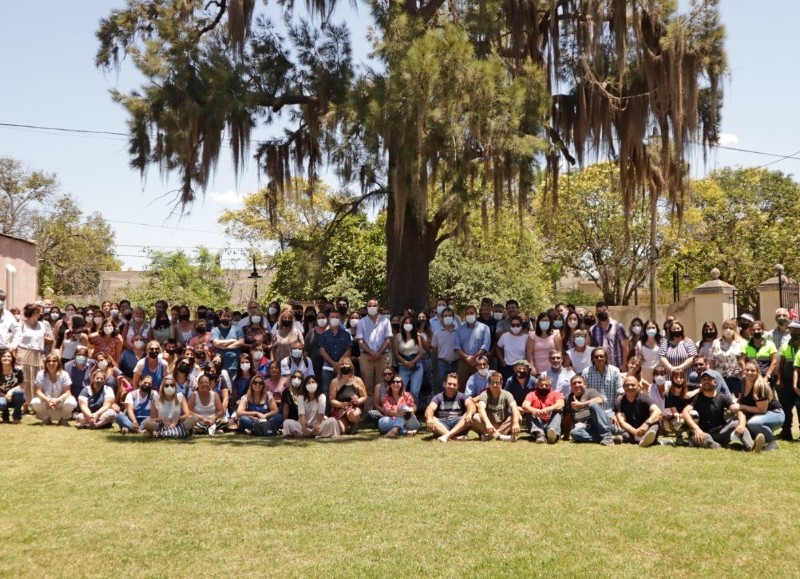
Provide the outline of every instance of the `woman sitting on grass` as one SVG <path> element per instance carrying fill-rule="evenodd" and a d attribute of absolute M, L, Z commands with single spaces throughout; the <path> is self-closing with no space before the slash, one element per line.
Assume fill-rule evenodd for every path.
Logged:
<path fill-rule="evenodd" d="M 211 381 L 208 375 L 202 373 L 197 380 L 197 390 L 190 395 L 188 405 L 192 415 L 198 420 L 193 428 L 193 434 L 203 434 L 214 435 L 218 429 L 224 428 L 227 424 L 227 420 L 224 419 L 225 413 L 225 409 L 218 394 L 211 389 Z"/>
<path fill-rule="evenodd" d="M 124 409 L 120 412 L 116 414 L 115 420 L 119 427 L 122 434 L 144 432 L 142 424 L 151 416 L 153 398 L 152 391 L 152 377 L 143 377 L 139 384 L 139 389 L 128 393 L 124 401 Z"/>
<path fill-rule="evenodd" d="M 297 370 L 290 375 L 289 386 L 282 391 L 280 397 L 281 414 L 285 420 L 299 421 L 298 401 L 302 393 L 302 385 L 304 378 L 302 370 Z"/>
<path fill-rule="evenodd" d="M 21 369 L 17 365 L 14 357 L 11 351 L 7 350 L 0 357 L 0 408 L 3 422 L 9 422 L 10 408 L 12 412 L 13 422 L 16 424 L 20 422 L 22 418 L 22 407 L 24 403 L 24 392 L 21 386 L 24 382 L 24 377 Z"/>
<path fill-rule="evenodd" d="M 285 420 L 284 425 L 284 436 L 325 438 L 340 435 L 339 423 L 335 418 L 325 417 L 326 396 L 318 391 L 318 384 L 315 376 L 307 376 L 302 385 L 302 393 L 298 400 L 298 408 L 299 420 Z"/>
<path fill-rule="evenodd" d="M 665 398 L 665 411 L 662 419 L 664 423 L 663 425 L 667 431 L 672 431 L 676 433 L 676 442 L 682 442 L 682 435 L 684 428 L 684 422 L 682 418 L 682 412 L 689 402 L 699 391 L 698 389 L 689 391 L 685 370 L 673 370 L 670 375 L 670 380 Z M 666 370 L 662 365 L 657 368 L 663 368 Z"/>
<path fill-rule="evenodd" d="M 378 422 L 379 431 L 388 438 L 393 438 L 400 434 L 412 436 L 416 434 L 419 428 L 419 423 L 415 415 L 416 407 L 413 396 L 405 390 L 401 376 L 395 376 L 390 383 L 383 400 L 382 410 L 384 415 Z"/>
<path fill-rule="evenodd" d="M 238 431 L 255 436 L 274 436 L 281 423 L 275 418 L 279 416 L 277 404 L 272 395 L 266 388 L 264 376 L 256 374 L 251 379 L 247 393 L 240 399 L 237 411 L 238 421 Z"/>
<path fill-rule="evenodd" d="M 333 417 L 338 420 L 341 433 L 357 434 L 363 406 L 367 399 L 366 389 L 362 380 L 353 374 L 353 364 L 350 357 L 342 357 L 339 362 L 339 372 L 332 381 L 330 387 L 330 404 L 332 409 Z"/>
<path fill-rule="evenodd" d="M 113 407 L 115 400 L 114 389 L 105 384 L 106 376 L 105 370 L 95 369 L 92 373 L 89 386 L 83 389 L 78 398 L 79 411 L 77 428 L 99 429 L 112 426 L 116 413 Z"/>
<path fill-rule="evenodd" d="M 169 438 L 181 438 L 189 435 L 198 421 L 190 412 L 186 400 L 182 394 L 178 393 L 175 381 L 171 375 L 163 378 L 160 393 L 153 395 L 153 401 L 150 417 L 141 425 L 151 436 Z"/>
<path fill-rule="evenodd" d="M 77 406 L 77 402 L 70 389 L 71 381 L 68 373 L 61 369 L 59 357 L 55 354 L 49 354 L 45 359 L 45 369 L 39 371 L 36 375 L 34 383 L 34 390 L 35 396 L 31 403 L 31 407 L 43 425 L 50 425 L 56 419 L 61 426 L 67 426 L 72 413 Z"/>
<path fill-rule="evenodd" d="M 737 404 L 733 409 L 742 411 L 747 419 L 747 428 L 754 439 L 761 433 L 765 439 L 765 451 L 778 450 L 778 445 L 775 439 L 774 431 L 778 429 L 783 425 L 785 416 L 783 408 L 768 381 L 760 373 L 759 365 L 755 360 L 746 362 L 744 370 L 744 382 L 742 392 Z"/>

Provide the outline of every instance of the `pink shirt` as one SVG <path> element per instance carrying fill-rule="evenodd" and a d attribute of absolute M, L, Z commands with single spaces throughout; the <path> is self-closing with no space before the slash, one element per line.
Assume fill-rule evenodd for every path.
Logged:
<path fill-rule="evenodd" d="M 399 407 L 404 406 L 415 407 L 414 399 L 410 392 L 405 391 L 398 401 L 394 397 L 387 393 L 383 399 L 383 412 L 386 416 L 391 412 L 396 413 Z"/>

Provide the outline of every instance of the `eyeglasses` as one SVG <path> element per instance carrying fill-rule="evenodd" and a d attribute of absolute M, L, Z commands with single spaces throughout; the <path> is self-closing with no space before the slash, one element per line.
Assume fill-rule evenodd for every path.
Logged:
<path fill-rule="evenodd" d="M 45 362 L 49 364 L 52 363 L 56 363 L 59 361 L 55 360 L 48 360 Z"/>
<path fill-rule="evenodd" d="M 264 381 L 260 380 L 257 380 L 252 382 L 253 384 L 257 384 L 264 385 Z"/>
<path fill-rule="evenodd" d="M 158 349 L 149 349 L 148 351 L 151 352 L 158 353 L 161 351 Z"/>
<path fill-rule="evenodd" d="M 606 359 L 604 355 L 596 355 L 598 356 L 593 356 L 593 359 L 598 360 Z"/>
<path fill-rule="evenodd" d="M 509 327 L 514 328 L 520 328 L 523 327 L 519 324 L 513 324 Z"/>
<path fill-rule="evenodd" d="M 401 380 L 392 380 L 392 383 L 395 384 L 403 384 L 403 381 Z"/>

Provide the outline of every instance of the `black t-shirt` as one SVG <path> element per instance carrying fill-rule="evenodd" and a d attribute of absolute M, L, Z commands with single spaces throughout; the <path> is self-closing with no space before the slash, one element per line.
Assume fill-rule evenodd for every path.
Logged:
<path fill-rule="evenodd" d="M 0 394 L 4 395 L 16 387 L 23 384 L 24 380 L 22 369 L 19 367 L 13 367 L 11 374 L 0 374 Z"/>
<path fill-rule="evenodd" d="M 699 416 L 698 423 L 699 427 L 706 433 L 721 429 L 726 423 L 724 414 L 726 409 L 733 403 L 733 399 L 729 396 L 717 392 L 714 397 L 710 398 L 700 392 L 692 399 L 690 403 Z"/>
<path fill-rule="evenodd" d="M 675 408 L 678 412 L 682 412 L 684 408 L 689 404 L 689 400 L 679 395 L 668 393 L 665 397 L 665 408 L 672 409 L 670 408 Z"/>
<path fill-rule="evenodd" d="M 746 396 L 743 391 L 739 399 L 739 404 L 741 405 L 757 407 L 757 403 L 758 399 L 755 395 L 755 388 L 753 388 Z M 776 396 L 773 396 L 768 405 L 767 411 L 776 411 L 783 408 Z M 752 416 L 757 415 L 743 410 L 744 414 L 748 419 Z"/>
<path fill-rule="evenodd" d="M 625 395 L 618 399 L 614 406 L 615 413 L 622 413 L 625 417 L 626 422 L 635 428 L 639 427 L 646 421 L 650 414 L 650 407 L 653 403 L 647 394 L 639 393 L 632 403 Z"/>
<path fill-rule="evenodd" d="M 289 415 L 284 417 L 284 419 L 299 420 L 298 407 L 295 401 L 290 392 L 290 388 L 285 388 L 281 394 L 281 407 L 280 411 L 282 412 L 283 405 L 288 404 L 289 410 Z"/>

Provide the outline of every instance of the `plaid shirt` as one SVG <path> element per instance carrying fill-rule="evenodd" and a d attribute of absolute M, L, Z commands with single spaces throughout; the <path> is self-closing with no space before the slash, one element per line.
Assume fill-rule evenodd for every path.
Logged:
<path fill-rule="evenodd" d="M 613 408 L 614 403 L 618 394 L 622 393 L 622 380 L 620 371 L 616 366 L 608 364 L 603 374 L 599 373 L 593 365 L 589 366 L 582 372 L 582 376 L 586 384 L 586 389 L 594 389 L 601 393 L 605 401 L 606 408 Z"/>

